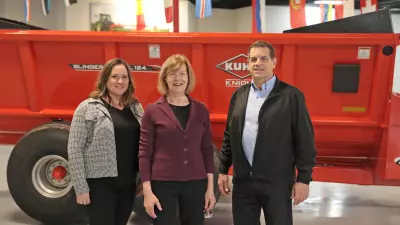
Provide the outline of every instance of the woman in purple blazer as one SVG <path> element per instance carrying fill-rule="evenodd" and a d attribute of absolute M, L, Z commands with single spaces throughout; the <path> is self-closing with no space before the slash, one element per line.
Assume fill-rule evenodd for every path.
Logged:
<path fill-rule="evenodd" d="M 144 206 L 147 212 L 153 219 L 155 225 L 164 225 L 179 224 L 177 216 L 179 211 L 181 225 L 199 225 L 204 224 L 204 211 L 208 211 L 214 206 L 215 202 L 213 179 L 214 165 L 209 113 L 205 105 L 190 97 L 189 93 L 195 88 L 195 77 L 189 60 L 183 55 L 177 54 L 169 57 L 164 63 L 159 74 L 158 87 L 161 97 L 154 103 L 148 105 L 142 119 L 139 153 L 139 163 L 140 175 L 143 183 L 144 201 Z"/>

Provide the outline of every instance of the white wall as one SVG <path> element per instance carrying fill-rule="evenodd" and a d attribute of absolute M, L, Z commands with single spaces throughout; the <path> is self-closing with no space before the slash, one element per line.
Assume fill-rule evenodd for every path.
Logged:
<path fill-rule="evenodd" d="M 393 92 L 400 93 L 400 47 L 399 45 L 396 49 L 397 54 L 396 57 L 394 72 L 393 86 L 392 91 Z"/>
<path fill-rule="evenodd" d="M 185 0 L 181 0 L 179 4 L 180 9 L 179 12 L 179 19 L 180 17 L 179 25 L 179 29 L 180 31 L 183 30 L 186 32 L 197 32 L 198 28 L 197 23 L 197 19 L 193 16 L 188 16 L 191 15 L 195 15 L 195 9 L 191 3 L 189 1 Z M 187 18 L 187 20 L 181 19 L 183 18 Z"/>
<path fill-rule="evenodd" d="M 72 5 L 67 8 L 63 9 L 66 11 L 66 19 L 65 30 L 70 30 L 85 31 L 90 30 L 90 3 L 101 2 L 107 3 L 111 2 L 112 4 L 113 0 L 86 0 L 82 1 L 78 1 L 78 3 Z"/>
<path fill-rule="evenodd" d="M 0 0 L 0 15 L 5 15 L 5 0 Z"/>
<path fill-rule="evenodd" d="M 180 15 L 184 16 L 180 18 L 192 18 L 189 23 L 184 23 L 185 25 L 180 26 L 180 32 L 193 32 L 188 29 L 191 27 L 196 27 L 198 32 L 251 32 L 252 26 L 252 7 L 246 7 L 234 10 L 214 9 L 212 17 L 203 19 L 193 19 L 195 7 L 194 5 L 184 0 L 180 3 L 181 10 Z M 280 33 L 284 30 L 290 29 L 289 7 L 285 6 L 266 6 L 266 24 L 264 28 L 268 33 Z M 306 15 L 307 13 L 306 21 L 308 25 L 320 23 L 320 8 L 316 6 L 311 5 L 306 8 Z M 359 9 L 354 12 L 359 15 Z"/>

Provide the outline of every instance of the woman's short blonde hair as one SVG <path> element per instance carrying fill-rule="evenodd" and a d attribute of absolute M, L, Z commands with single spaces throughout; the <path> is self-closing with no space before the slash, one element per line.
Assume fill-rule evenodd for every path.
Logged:
<path fill-rule="evenodd" d="M 185 91 L 185 94 L 189 94 L 194 89 L 195 85 L 195 77 L 190 61 L 184 55 L 180 54 L 174 54 L 167 58 L 167 59 L 163 64 L 159 73 L 158 80 L 158 89 L 160 93 L 160 94 L 164 96 L 168 94 L 168 86 L 166 82 L 166 79 L 167 75 L 178 70 L 183 66 L 186 66 L 187 70 L 188 78 L 188 82 L 187 87 Z"/>

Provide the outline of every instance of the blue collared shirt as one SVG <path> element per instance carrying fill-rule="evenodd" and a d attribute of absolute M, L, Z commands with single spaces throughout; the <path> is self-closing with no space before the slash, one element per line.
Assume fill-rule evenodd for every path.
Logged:
<path fill-rule="evenodd" d="M 276 76 L 275 75 L 270 79 L 261 85 L 261 90 L 255 86 L 254 81 L 252 81 L 247 104 L 243 134 L 242 141 L 243 148 L 247 159 L 252 166 L 254 151 L 258 130 L 258 117 L 260 109 L 264 102 L 267 98 L 272 90 L 275 84 L 276 80 Z"/>

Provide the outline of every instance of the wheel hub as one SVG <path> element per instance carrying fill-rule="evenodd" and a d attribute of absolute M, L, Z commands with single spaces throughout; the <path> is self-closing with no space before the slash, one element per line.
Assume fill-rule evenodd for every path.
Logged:
<path fill-rule="evenodd" d="M 38 192 L 44 196 L 51 198 L 58 198 L 63 196 L 69 192 L 72 188 L 71 179 L 68 170 L 68 162 L 62 157 L 55 155 L 49 155 L 43 157 L 37 161 L 32 171 L 32 181 L 35 188 Z"/>
<path fill-rule="evenodd" d="M 56 166 L 58 167 L 54 168 L 52 175 L 54 179 L 58 180 L 62 180 L 65 177 L 67 172 L 66 171 L 65 167 L 61 166 Z"/>

